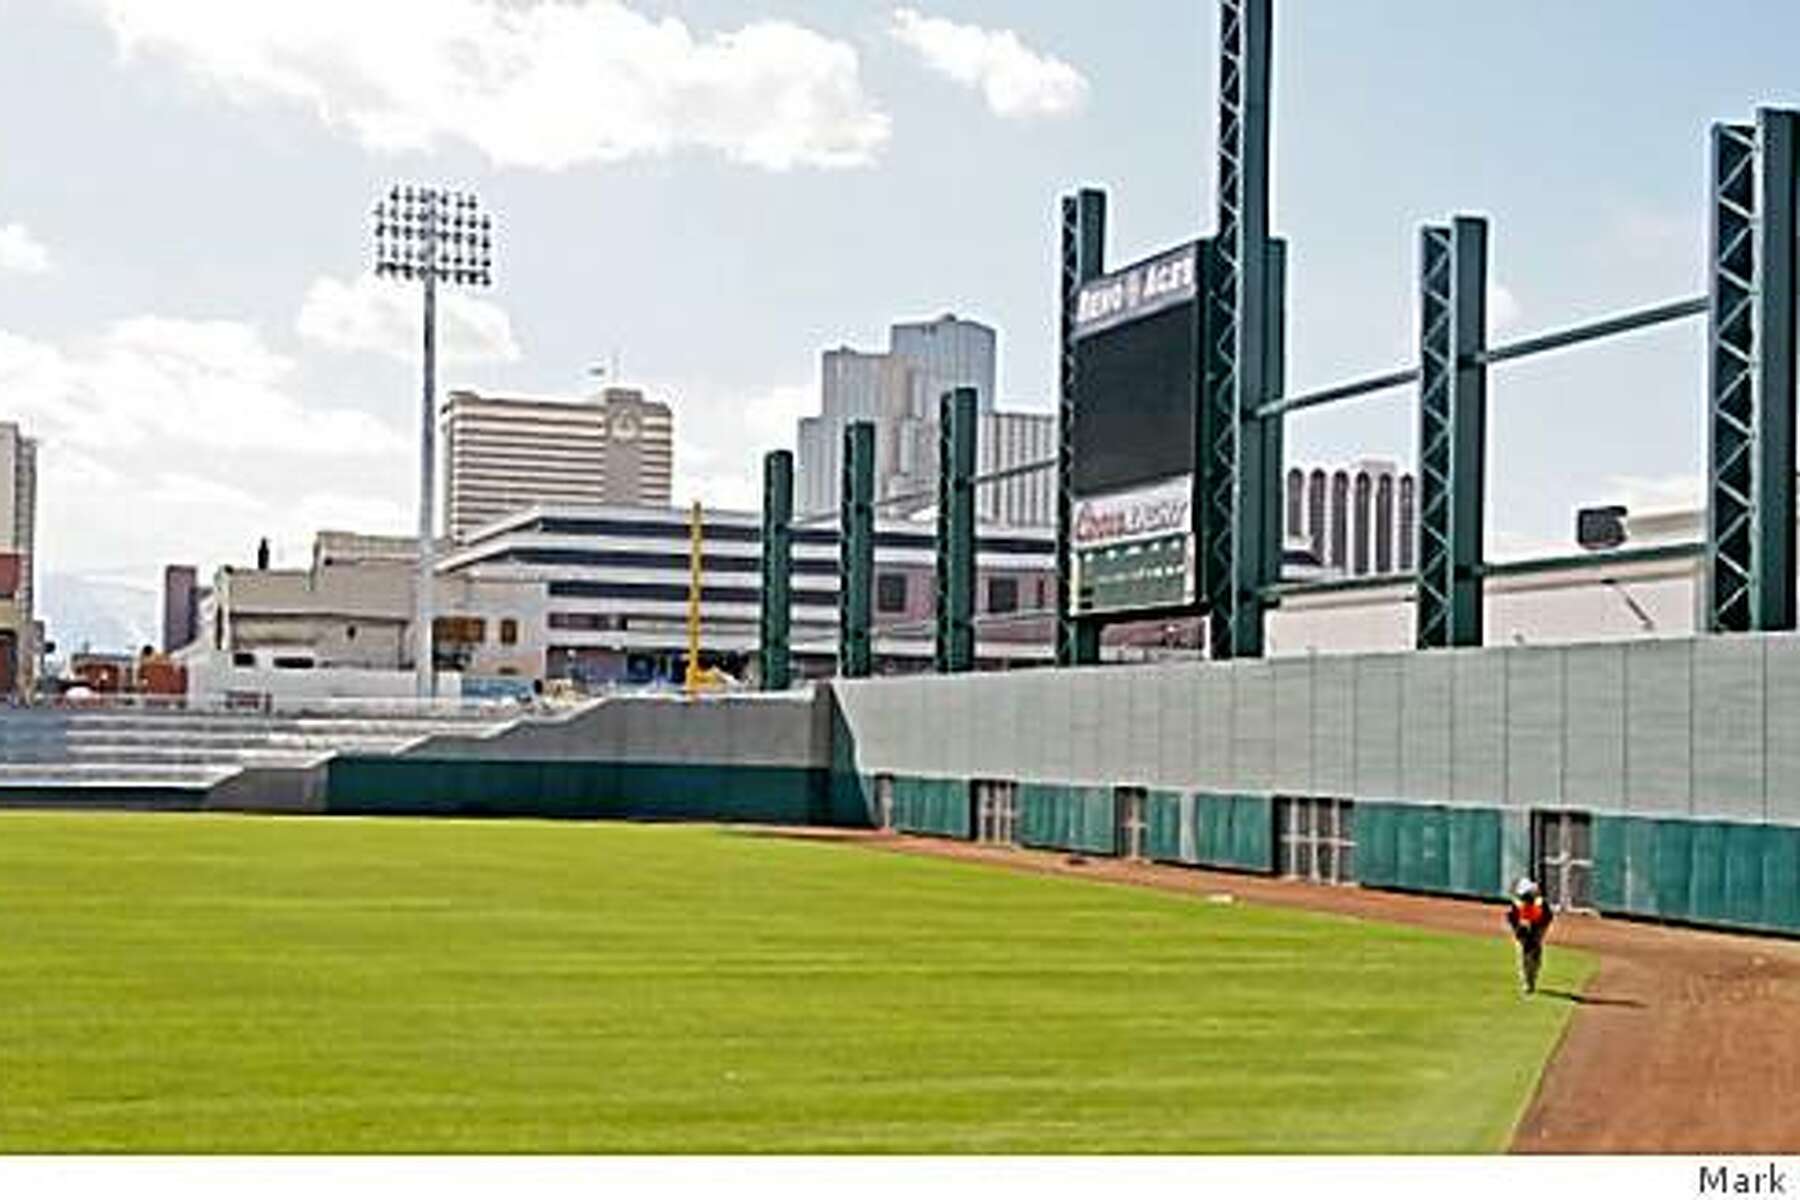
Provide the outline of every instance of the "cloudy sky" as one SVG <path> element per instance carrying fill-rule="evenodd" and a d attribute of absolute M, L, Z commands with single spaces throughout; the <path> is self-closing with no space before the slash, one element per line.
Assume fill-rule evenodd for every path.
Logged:
<path fill-rule="evenodd" d="M 1111 189 L 1115 263 L 1210 227 L 1214 5 L 1208 0 L 931 0 L 915 7 L 850 0 L 524 0 L 0 0 L 0 414 L 43 439 L 39 571 L 53 636 L 67 644 L 135 641 L 154 625 L 161 564 L 247 562 L 259 536 L 297 563 L 320 526 L 405 532 L 416 487 L 416 296 L 368 277 L 369 205 L 394 180 L 472 187 L 499 221 L 496 287 L 454 299 L 445 313 L 445 384 L 568 394 L 592 385 L 586 369 L 610 361 L 677 410 L 679 497 L 751 507 L 761 450 L 792 442 L 794 419 L 816 404 L 818 352 L 843 343 L 878 348 L 889 321 L 956 311 L 1002 330 L 1002 402 L 1044 410 L 1053 394 L 1056 197 L 1080 183 Z M 1411 360 L 1415 227 L 1463 210 L 1494 217 L 1497 333 L 1517 334 L 1702 290 L 1707 123 L 1800 99 L 1800 7 L 1776 0 L 1520 0 L 1506 5 L 1405 0 L 1290 0 L 1278 10 L 1276 229 L 1291 240 L 1290 382 L 1296 390 Z M 1694 494 L 1703 448 L 1701 330 L 1693 325 L 1504 369 L 1494 382 L 1492 532 L 1503 549 L 1566 542 L 1577 503 L 1671 504 Z M 1293 457 L 1412 456 L 1411 401 L 1403 394 L 1293 421 Z"/>

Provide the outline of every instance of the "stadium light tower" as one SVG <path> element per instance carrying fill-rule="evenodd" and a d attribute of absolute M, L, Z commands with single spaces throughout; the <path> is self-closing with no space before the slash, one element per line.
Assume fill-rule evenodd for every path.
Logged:
<path fill-rule="evenodd" d="M 471 287 L 491 285 L 491 221 L 472 194 L 427 187 L 395 186 L 375 208 L 376 275 L 421 281 L 423 301 L 423 387 L 419 527 L 419 556 L 415 604 L 415 652 L 419 698 L 428 699 L 435 695 L 432 625 L 436 392 L 436 289 L 439 281 Z"/>

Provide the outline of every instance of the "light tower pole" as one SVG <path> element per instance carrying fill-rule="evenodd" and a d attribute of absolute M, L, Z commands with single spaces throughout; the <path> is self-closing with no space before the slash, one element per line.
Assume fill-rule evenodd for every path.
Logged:
<path fill-rule="evenodd" d="M 472 194 L 418 186 L 395 186 L 375 208 L 376 274 L 421 282 L 423 302 L 423 376 L 418 564 L 415 603 L 415 656 L 419 698 L 429 700 L 435 693 L 432 624 L 436 394 L 436 289 L 438 281 L 480 288 L 491 285 L 491 221 Z"/>

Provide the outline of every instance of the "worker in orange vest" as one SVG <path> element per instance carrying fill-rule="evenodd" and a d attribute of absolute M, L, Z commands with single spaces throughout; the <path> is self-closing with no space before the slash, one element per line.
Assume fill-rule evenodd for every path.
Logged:
<path fill-rule="evenodd" d="M 1541 964 L 1544 940 L 1554 915 L 1535 882 L 1527 878 L 1519 880 L 1508 908 L 1507 919 L 1520 948 L 1520 961 L 1524 994 L 1534 994 Z"/>

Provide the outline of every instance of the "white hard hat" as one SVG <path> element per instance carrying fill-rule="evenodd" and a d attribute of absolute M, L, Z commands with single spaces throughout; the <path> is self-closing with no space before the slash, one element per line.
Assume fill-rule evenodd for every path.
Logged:
<path fill-rule="evenodd" d="M 1521 898 L 1533 896 L 1539 892 L 1539 888 L 1536 882 L 1529 878 L 1521 878 L 1515 888 L 1515 895 Z"/>

